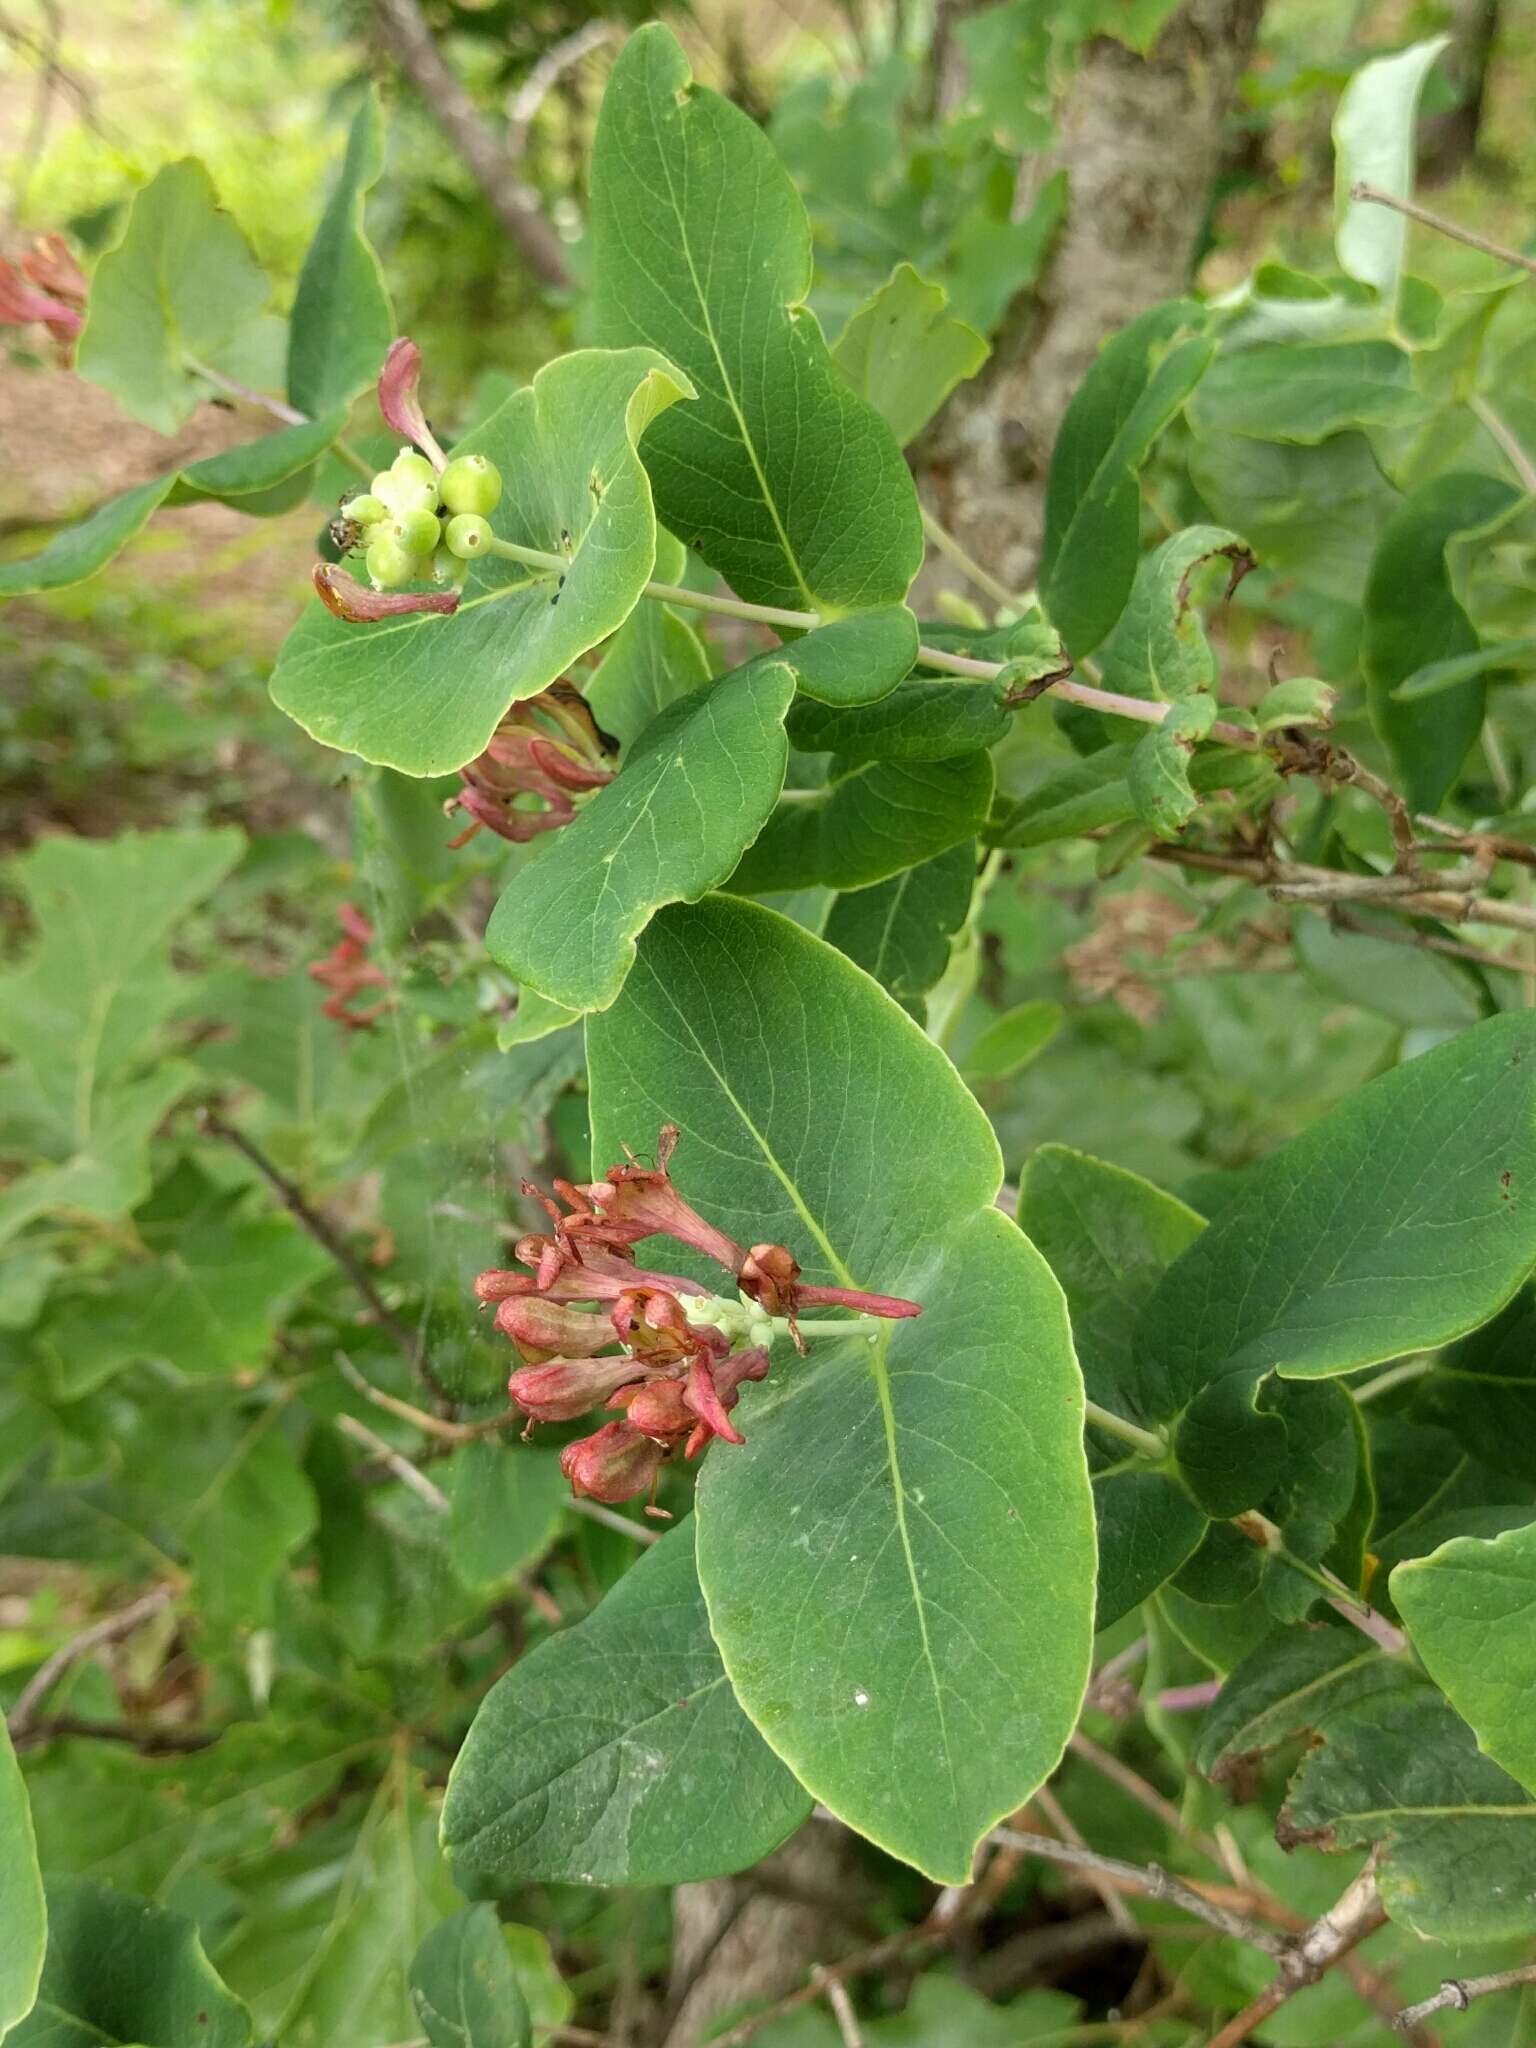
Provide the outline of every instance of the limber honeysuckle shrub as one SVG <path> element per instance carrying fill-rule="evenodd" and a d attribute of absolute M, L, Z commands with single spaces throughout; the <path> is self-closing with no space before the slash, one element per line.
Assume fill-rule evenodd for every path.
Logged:
<path fill-rule="evenodd" d="M 1339 107 L 1336 249 L 1318 276 L 1267 261 L 1236 291 L 1157 305 L 1105 340 L 1060 428 L 1037 589 L 1010 595 L 922 509 L 903 452 L 986 347 L 905 264 L 826 342 L 810 223 L 769 139 L 650 25 L 615 57 L 594 145 L 579 347 L 476 419 L 427 418 L 431 366 L 398 328 L 363 215 L 383 162 L 378 104 L 365 96 L 287 315 L 200 165 L 171 164 L 145 187 L 86 285 L 57 241 L 0 275 L 0 317 L 38 323 L 140 422 L 174 434 L 206 395 L 259 401 L 274 430 L 129 490 L 0 569 L 0 593 L 49 592 L 94 574 L 165 504 L 312 511 L 321 560 L 270 682 L 275 705 L 347 766 L 357 828 L 340 938 L 319 961 L 246 967 L 239 940 L 290 864 L 299 905 L 336 901 L 329 854 L 195 829 L 38 844 L 14 864 L 30 933 L 0 979 L 1 1088 L 26 1110 L 0 1195 L 0 1553 L 67 1561 L 100 1594 L 105 1634 L 16 1634 L 0 1773 L 0 2032 L 29 2048 L 56 2027 L 180 2046 L 164 2012 L 195 2012 L 222 2048 L 416 2040 L 520 2048 L 570 2015 L 545 1934 L 596 1980 L 638 1923 L 557 1888 L 663 1886 L 749 1871 L 819 1809 L 906 1870 L 888 1894 L 925 1943 L 1006 1949 L 1009 1862 L 948 1910 L 985 1858 L 1072 1862 L 1154 1901 L 1159 2042 L 1371 2042 L 1405 2006 L 1486 2002 L 1483 2041 L 1514 2039 L 1536 1917 L 1531 1380 L 1536 1219 L 1536 1013 L 1529 1005 L 1533 488 L 1524 377 L 1535 335 L 1528 257 L 1409 241 L 1413 123 L 1438 40 L 1363 64 Z M 1035 2027 L 942 1974 L 921 1978 L 908 2020 L 965 2040 Z M 1107 937 L 1138 994 L 1135 1024 L 1082 998 Z M 920 619 L 927 544 L 990 608 L 952 588 Z M 132 1636 L 117 1694 L 90 1649 Z M 1134 935 L 1177 928 L 1149 966 Z"/>

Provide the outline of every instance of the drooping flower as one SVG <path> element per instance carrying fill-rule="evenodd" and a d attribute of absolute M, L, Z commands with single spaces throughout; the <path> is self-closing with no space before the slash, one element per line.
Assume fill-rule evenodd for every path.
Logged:
<path fill-rule="evenodd" d="M 311 578 L 318 596 L 333 615 L 349 623 L 364 623 L 411 613 L 451 614 L 458 608 L 461 593 L 456 589 L 441 591 L 380 590 L 361 583 L 337 564 L 321 562 L 314 565 Z"/>
<path fill-rule="evenodd" d="M 888 1318 L 917 1315 L 919 1303 L 848 1288 L 807 1286 L 788 1247 L 763 1242 L 747 1251 L 690 1205 L 670 1178 L 670 1163 L 680 1134 L 669 1124 L 660 1133 L 654 1167 L 627 1158 L 596 1183 L 555 1182 L 553 1195 L 525 1181 L 524 1192 L 542 1204 L 552 1227 L 517 1241 L 518 1269 L 489 1269 L 477 1277 L 475 1291 L 527 1362 L 512 1374 L 508 1391 L 533 1422 L 570 1420 L 602 1400 L 624 1415 L 564 1449 L 560 1461 L 577 1494 L 615 1503 L 653 1488 L 666 1459 L 678 1453 L 693 1460 L 715 1439 L 739 1446 L 745 1439 L 732 1418 L 743 1384 L 768 1376 L 774 1319 L 783 1319 L 800 1350 L 807 1348 L 794 1318 L 811 1301 Z M 636 1244 L 661 1235 L 716 1261 L 736 1284 L 735 1301 L 711 1293 L 700 1281 L 636 1264 Z"/>
<path fill-rule="evenodd" d="M 571 685 L 560 681 L 546 691 L 509 709 L 483 753 L 459 771 L 463 788 L 444 805 L 450 817 L 456 808 L 468 814 L 471 822 L 449 845 L 456 849 L 484 827 L 513 842 L 524 842 L 570 823 L 577 813 L 578 799 L 614 780 L 602 737 L 584 701 Z M 529 797 L 539 798 L 542 808 L 530 808 L 517 800 Z"/>
<path fill-rule="evenodd" d="M 446 468 L 448 459 L 429 427 L 419 397 L 419 383 L 422 361 L 420 348 L 408 338 L 400 337 L 391 344 L 378 380 L 378 398 L 381 414 L 391 429 L 419 447 L 440 474 Z"/>
<path fill-rule="evenodd" d="M 370 1029 L 389 1006 L 387 998 L 360 1012 L 347 1007 L 363 989 L 389 987 L 388 975 L 366 958 L 375 933 L 369 920 L 350 903 L 340 904 L 337 917 L 344 933 L 328 955 L 308 967 L 309 977 L 330 991 L 321 1013 L 349 1030 Z"/>

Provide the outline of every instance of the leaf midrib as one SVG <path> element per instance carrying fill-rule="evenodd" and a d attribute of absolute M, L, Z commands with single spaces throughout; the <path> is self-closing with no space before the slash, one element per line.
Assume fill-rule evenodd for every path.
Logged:
<path fill-rule="evenodd" d="M 928 1672 L 946 1767 L 953 1792 L 955 1785 L 955 1759 L 948 1739 L 943 1692 L 928 1630 L 926 1607 L 919 1583 L 906 1514 L 906 1501 L 887 1360 L 892 1328 L 888 1322 L 882 1325 L 868 1366 L 880 1406 L 896 1526 L 909 1583 L 923 1657 Z M 698 1050 L 699 1056 L 784 1190 L 843 1286 L 858 1287 L 856 1278 L 838 1254 L 808 1207 L 793 1179 L 694 1031 L 691 1023 L 667 989 L 666 996 Z"/>

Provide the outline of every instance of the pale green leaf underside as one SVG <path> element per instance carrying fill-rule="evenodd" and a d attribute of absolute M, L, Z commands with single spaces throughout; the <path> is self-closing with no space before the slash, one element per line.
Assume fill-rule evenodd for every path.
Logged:
<path fill-rule="evenodd" d="M 725 878 L 768 817 L 782 785 L 788 754 L 782 723 L 795 689 L 795 673 L 782 661 L 763 658 L 668 706 L 633 746 L 620 775 L 586 804 L 574 822 L 552 835 L 543 853 L 520 870 L 497 906 L 487 931 L 488 949 L 516 980 L 574 1013 L 606 1008 L 617 996 L 634 956 L 635 939 L 656 909 L 668 902 L 696 899 Z"/>
<path fill-rule="evenodd" d="M 1333 123 L 1335 154 L 1335 244 L 1340 265 L 1349 275 L 1375 287 L 1390 301 L 1395 301 L 1406 255 L 1410 224 L 1402 215 L 1382 205 L 1351 199 L 1352 186 L 1361 181 L 1402 199 L 1412 198 L 1416 121 L 1424 80 L 1451 38 L 1441 35 L 1415 44 L 1397 54 L 1372 60 L 1355 72 L 1339 101 Z"/>
<path fill-rule="evenodd" d="M 769 910 L 716 897 L 653 922 L 619 1003 L 588 1026 L 596 1159 L 651 1145 L 663 1120 L 682 1129 L 673 1171 L 689 1199 L 743 1241 L 784 1241 L 813 1278 L 913 1296 L 923 1316 L 884 1327 L 877 1341 L 818 1345 L 804 1364 L 787 1355 L 741 1405 L 746 1448 L 714 1447 L 700 1477 L 698 1563 L 715 1635 L 740 1702 L 804 1785 L 860 1831 L 943 1882 L 964 1881 L 978 1836 L 1025 1798 L 1054 1765 L 1081 1698 L 1092 1603 L 1093 1544 L 1076 1369 L 1060 1293 L 1034 1248 L 993 1206 L 1001 1165 L 989 1126 L 947 1061 L 885 993 L 830 948 Z M 921 1198 L 913 1199 L 909 1174 L 920 1157 Z"/>
<path fill-rule="evenodd" d="M 669 29 L 653 24 L 630 36 L 610 76 L 593 151 L 592 216 L 597 332 L 610 344 L 643 343 L 661 350 L 693 380 L 699 403 L 662 423 L 645 453 L 663 521 L 747 599 L 836 615 L 902 599 L 923 558 L 916 494 L 890 429 L 841 377 L 805 299 L 811 284 L 811 239 L 804 208 L 766 137 L 738 107 L 692 81 L 687 59 Z"/>
<path fill-rule="evenodd" d="M 948 297 L 942 286 L 925 281 L 910 263 L 897 264 L 888 280 L 854 312 L 832 348 L 832 358 L 853 389 L 877 409 L 903 448 L 918 436 L 959 382 L 975 374 L 990 353 L 986 340 L 971 327 L 946 312 Z"/>
<path fill-rule="evenodd" d="M 650 350 L 580 351 L 551 363 L 458 445 L 457 453 L 485 453 L 500 468 L 506 493 L 491 522 L 501 537 L 570 559 L 562 582 L 495 557 L 472 564 L 462 603 L 450 617 L 415 614 L 365 625 L 345 624 L 315 600 L 286 640 L 270 685 L 276 703 L 321 742 L 417 777 L 447 773 L 481 753 L 509 705 L 549 687 L 577 658 L 624 623 L 652 572 L 656 549 L 656 516 L 636 445 L 658 413 L 691 392 L 667 363 Z"/>

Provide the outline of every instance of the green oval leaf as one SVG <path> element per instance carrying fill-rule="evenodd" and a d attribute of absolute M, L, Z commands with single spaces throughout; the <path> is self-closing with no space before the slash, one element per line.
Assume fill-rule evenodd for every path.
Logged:
<path fill-rule="evenodd" d="M 827 787 L 787 794 L 730 878 L 733 891 L 756 894 L 825 885 L 840 890 L 858 889 L 882 881 L 974 837 L 988 819 L 994 780 L 991 755 L 977 751 L 938 761 L 867 761 L 854 766 L 834 759 Z"/>
<path fill-rule="evenodd" d="M 718 898 L 656 919 L 618 1004 L 588 1026 L 595 1158 L 652 1145 L 660 1122 L 681 1126 L 676 1172 L 688 1199 L 744 1240 L 785 1242 L 812 1279 L 909 1295 L 924 1304 L 921 1318 L 882 1326 L 875 1339 L 819 1340 L 805 1362 L 781 1357 L 772 1380 L 742 1400 L 745 1447 L 712 1450 L 699 1479 L 698 1565 L 714 1634 L 740 1702 L 805 1786 L 859 1831 L 943 1882 L 964 1882 L 978 1837 L 1049 1774 L 1076 1716 L 1087 1664 L 1094 1562 L 1078 1378 L 1060 1292 L 1034 1247 L 993 1205 L 1002 1165 L 990 1127 L 944 1056 L 876 985 L 822 942 L 759 906 Z"/>
<path fill-rule="evenodd" d="M 618 777 L 591 800 L 515 878 L 496 906 L 487 931 L 488 950 L 515 979 L 572 1012 L 602 1010 L 617 997 L 634 956 L 636 937 L 663 903 L 696 899 L 725 878 L 768 817 L 781 787 L 789 752 L 782 725 L 796 682 L 786 663 L 765 657 L 670 705 L 634 744 Z"/>
<path fill-rule="evenodd" d="M 637 443 L 658 414 L 690 392 L 669 365 L 649 350 L 583 351 L 556 360 L 457 446 L 456 453 L 485 453 L 500 467 L 506 492 L 493 522 L 504 539 L 569 558 L 563 581 L 495 557 L 471 564 L 463 601 L 451 616 L 412 614 L 370 624 L 346 624 L 314 600 L 285 642 L 270 684 L 274 701 L 319 741 L 419 778 L 449 772 L 481 753 L 510 705 L 549 687 L 578 657 L 624 623 L 653 571 L 657 524 Z"/>
<path fill-rule="evenodd" d="M 431 1930 L 417 1952 L 410 1969 L 411 2000 L 433 2048 L 530 2048 L 530 2016 L 493 1907 L 482 1903 L 448 1917 Z"/>
<path fill-rule="evenodd" d="M 804 207 L 767 139 L 746 113 L 693 81 L 687 59 L 670 30 L 653 24 L 630 36 L 610 75 L 593 150 L 592 229 L 597 332 L 610 344 L 644 343 L 661 350 L 687 374 L 698 391 L 698 405 L 664 423 L 647 443 L 646 456 L 662 520 L 747 599 L 834 615 L 901 600 L 922 562 L 923 544 L 915 491 L 891 430 L 839 374 L 806 299 L 812 278 L 811 238 Z"/>
<path fill-rule="evenodd" d="M 205 2048 L 247 2048 L 252 2032 L 251 2014 L 224 1984 L 205 1956 L 193 1920 L 93 1881 L 68 1878 L 48 1885 L 48 1944 L 36 2005 L 6 2039 L 8 2048 L 185 2048 L 193 2041 Z"/>
<path fill-rule="evenodd" d="M 1398 1565 L 1391 1577 L 1391 1596 L 1425 1666 L 1475 1733 L 1479 1748 L 1530 1790 L 1536 1790 L 1536 1727 L 1530 1709 L 1536 1686 L 1536 1640 L 1529 1622 L 1536 1599 L 1536 1528 L 1536 1523 L 1504 1532 L 1488 1542 L 1465 1536 L 1446 1543 L 1426 1557 Z"/>
<path fill-rule="evenodd" d="M 167 165 L 135 196 L 122 241 L 100 260 L 91 282 L 88 317 L 79 341 L 77 364 L 80 374 L 110 392 L 130 415 L 163 434 L 175 434 L 209 392 L 208 383 L 189 366 L 194 363 L 220 368 L 265 310 L 272 289 L 237 224 L 221 207 L 208 172 L 199 161 L 189 158 Z"/>
<path fill-rule="evenodd" d="M 293 405 L 315 416 L 347 404 L 377 378 L 394 332 L 394 317 L 381 268 L 363 228 L 365 194 L 377 183 L 385 160 L 377 90 L 367 86 L 351 126 L 341 170 L 303 263 L 291 312 L 287 369 L 288 394 Z"/>
<path fill-rule="evenodd" d="M 69 587 L 92 576 L 133 539 L 170 493 L 177 478 L 167 475 L 108 500 L 84 520 L 59 532 L 35 555 L 0 562 L 0 599 Z"/>
<path fill-rule="evenodd" d="M 27 1792 L 3 1722 L 0 1718 L 0 2039 L 33 2008 L 43 1967 L 47 1932 L 46 1911 Z"/>
<path fill-rule="evenodd" d="M 897 263 L 888 280 L 855 310 L 832 348 L 832 359 L 852 387 L 883 416 L 902 448 L 915 439 L 934 416 L 957 384 L 975 374 L 991 351 L 982 335 L 947 312 L 948 295 L 942 286 L 925 281 L 910 263 Z"/>
<path fill-rule="evenodd" d="M 1415 131 L 1420 97 L 1428 73 L 1451 39 L 1443 34 L 1418 43 L 1398 53 L 1369 61 L 1356 71 L 1338 102 L 1333 124 L 1335 155 L 1335 243 L 1340 266 L 1347 274 L 1375 287 L 1390 302 L 1395 303 L 1407 250 L 1410 222 L 1394 209 L 1350 197 L 1355 183 L 1365 182 L 1400 199 L 1412 198 L 1415 160 Z"/>
<path fill-rule="evenodd" d="M 735 1872 L 761 1859 L 807 1817 L 811 1802 L 738 1707 L 711 1636 L 694 1560 L 694 1532 L 691 1523 L 667 1535 L 630 1569 L 587 1620 L 539 1645 L 499 1681 L 483 1702 L 454 1766 L 442 1815 L 442 1841 L 460 1878 L 504 1886 L 521 1880 L 638 1885 L 672 1884 Z"/>

